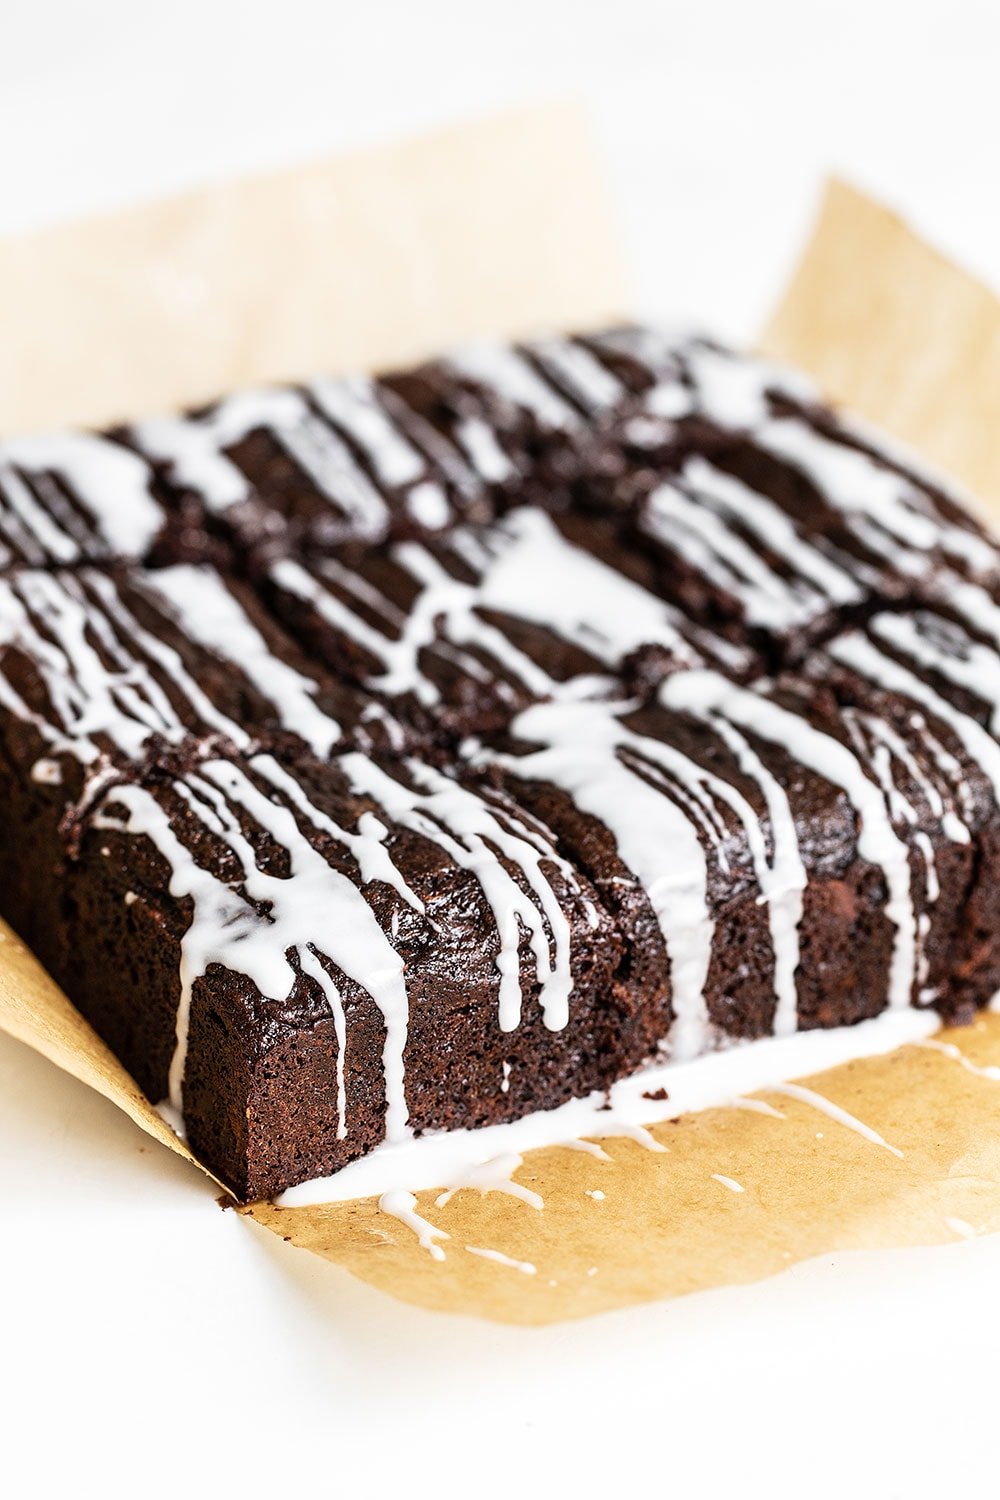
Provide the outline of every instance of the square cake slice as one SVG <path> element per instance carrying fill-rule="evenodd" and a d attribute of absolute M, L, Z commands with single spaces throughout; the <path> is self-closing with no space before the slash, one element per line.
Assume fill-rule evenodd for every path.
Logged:
<path fill-rule="evenodd" d="M 660 356 L 642 396 L 604 421 L 599 455 L 580 485 L 584 503 L 619 515 L 623 534 L 653 558 L 656 584 L 663 596 L 708 625 L 757 643 L 775 665 L 792 664 L 846 618 L 856 618 L 892 600 L 906 601 L 947 577 L 996 589 L 999 578 L 997 547 L 970 511 L 913 459 L 824 407 L 803 377 L 693 339 Z M 614 346 L 642 351 L 649 339 L 638 332 L 614 336 Z"/>
<path fill-rule="evenodd" d="M 489 526 L 462 526 L 437 539 L 342 551 L 307 564 L 287 557 L 272 564 L 261 582 L 266 599 L 288 629 L 333 672 L 386 699 L 400 719 L 448 739 L 495 729 L 534 701 L 619 696 L 638 659 L 646 675 L 654 662 L 657 677 L 711 663 L 741 678 L 752 676 L 758 664 L 752 651 L 705 630 L 643 585 L 649 566 L 642 554 L 628 551 L 597 519 L 581 516 L 553 517 L 539 507 L 521 506 Z"/>
<path fill-rule="evenodd" d="M 643 999 L 620 967 L 621 941 L 595 889 L 557 851 L 545 826 L 526 811 L 416 761 L 386 762 L 351 751 L 329 762 L 224 755 L 193 741 L 107 786 L 83 815 L 63 884 L 62 950 L 54 972 L 71 975 L 75 1001 L 154 1099 L 169 1098 L 194 1150 L 242 1198 L 262 1197 L 301 1179 L 329 1173 L 379 1144 L 425 1130 L 496 1122 L 605 1086 L 645 1055 Z"/>
<path fill-rule="evenodd" d="M 994 847 L 1000 826 L 989 770 L 950 728 L 938 742 L 900 699 L 864 687 L 840 693 L 839 642 L 804 677 L 789 674 L 745 688 L 712 671 L 677 672 L 649 705 L 555 704 L 536 706 L 517 717 L 505 736 L 466 748 L 480 774 L 488 772 L 551 827 L 563 853 L 585 871 L 620 920 L 630 966 L 650 988 L 656 974 L 669 974 L 670 1029 L 662 1037 L 662 1054 L 679 1059 L 694 1057 L 731 1037 L 753 1037 L 855 1023 L 891 1007 L 934 1006 L 954 1019 L 988 1002 L 996 986 L 997 930 L 984 940 L 983 908 L 996 881 Z"/>

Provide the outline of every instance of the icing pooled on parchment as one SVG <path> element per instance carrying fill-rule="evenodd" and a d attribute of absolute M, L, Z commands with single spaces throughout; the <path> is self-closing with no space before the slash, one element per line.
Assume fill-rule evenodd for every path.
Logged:
<path fill-rule="evenodd" d="M 880 1055 L 930 1036 L 940 1023 L 934 1012 L 913 1009 L 888 1012 L 854 1026 L 825 1030 L 804 1030 L 790 1036 L 741 1042 L 690 1061 L 656 1062 L 614 1084 L 611 1090 L 572 1100 L 556 1109 L 532 1113 L 509 1123 L 472 1129 L 431 1132 L 397 1145 L 383 1145 L 330 1176 L 303 1183 L 280 1194 L 277 1205 L 290 1207 L 378 1195 L 388 1190 L 448 1189 L 459 1186 L 488 1162 L 546 1147 L 586 1150 L 597 1171 L 610 1170 L 614 1157 L 595 1142 L 610 1141 L 635 1129 L 703 1109 L 729 1106 L 781 1121 L 785 1113 L 764 1099 L 745 1095 L 861 1057 Z M 513 1213 L 525 1212 L 512 1204 Z"/>

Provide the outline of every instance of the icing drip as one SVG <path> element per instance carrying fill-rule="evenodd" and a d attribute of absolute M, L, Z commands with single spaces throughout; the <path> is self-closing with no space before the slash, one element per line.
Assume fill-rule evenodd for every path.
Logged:
<path fill-rule="evenodd" d="M 451 1238 L 446 1232 L 435 1227 L 416 1213 L 416 1197 L 411 1193 L 399 1190 L 392 1190 L 382 1194 L 379 1203 L 380 1211 L 395 1218 L 414 1232 L 421 1247 L 429 1252 L 433 1259 L 440 1261 L 445 1260 L 445 1252 L 436 1241 Z"/>
<path fill-rule="evenodd" d="M 713 1180 L 719 1183 L 730 1191 L 735 1194 L 741 1194 L 745 1192 L 745 1188 L 738 1182 L 732 1178 L 723 1174 L 717 1173 L 713 1173 L 711 1176 Z"/>
<path fill-rule="evenodd" d="M 149 550 L 163 523 L 163 514 L 150 492 L 151 473 L 142 458 L 110 440 L 95 435 L 69 432 L 50 435 L 36 435 L 4 443 L 0 449 L 0 490 L 5 512 L 0 520 L 0 530 L 7 531 L 28 563 L 81 561 L 92 530 L 51 484 L 44 484 L 45 476 L 56 475 L 85 506 L 108 553 L 139 558 Z M 28 475 L 45 496 L 42 505 L 20 475 Z"/>
<path fill-rule="evenodd" d="M 804 1030 L 786 1038 L 766 1038 L 737 1044 L 686 1063 L 656 1063 L 615 1084 L 610 1090 L 505 1124 L 466 1130 L 431 1132 L 398 1146 L 382 1145 L 332 1176 L 299 1185 L 281 1194 L 277 1206 L 294 1206 L 378 1195 L 387 1188 L 438 1189 L 462 1182 L 479 1164 L 501 1155 L 554 1146 L 586 1152 L 597 1162 L 609 1162 L 613 1157 L 595 1142 L 623 1133 L 623 1127 L 654 1122 L 709 1108 L 732 1106 L 773 1119 L 786 1117 L 765 1099 L 742 1097 L 753 1090 L 771 1090 L 781 1080 L 810 1075 L 854 1058 L 880 1055 L 932 1033 L 940 1019 L 925 1010 L 909 1009 L 830 1031 Z M 669 1102 L 650 1097 L 662 1086 L 669 1088 Z"/>
<path fill-rule="evenodd" d="M 467 347 L 451 357 L 449 362 L 459 373 L 479 383 L 513 406 L 529 413 L 546 427 L 554 430 L 578 428 L 581 424 L 580 415 L 552 384 L 541 376 L 526 357 L 513 347 L 501 344 L 481 344 Z"/>
<path fill-rule="evenodd" d="M 809 880 L 800 855 L 794 817 L 785 791 L 743 735 L 719 713 L 707 712 L 702 717 L 731 750 L 742 772 L 757 783 L 766 802 L 774 853 L 769 860 L 759 825 L 752 819 L 745 824 L 756 873 L 767 906 L 774 961 L 774 982 L 776 1005 L 772 1028 L 775 1035 L 786 1035 L 794 1031 L 798 1025 L 796 975 L 799 962 L 799 929 L 803 912 L 803 894 Z"/>
<path fill-rule="evenodd" d="M 936 548 L 978 570 L 993 571 L 996 567 L 996 556 L 992 543 L 935 515 L 928 498 L 912 481 L 860 451 L 826 437 L 801 420 L 786 418 L 761 423 L 754 431 L 754 440 L 768 452 L 801 470 L 817 488 L 824 500 L 851 520 L 858 518 L 865 522 L 864 536 L 886 555 L 916 571 L 924 571 L 932 560 L 930 555 Z"/>
<path fill-rule="evenodd" d="M 617 751 L 630 744 L 640 754 L 654 743 L 631 736 L 614 715 L 594 705 L 554 705 L 530 708 L 513 722 L 513 732 L 521 739 L 544 747 L 524 756 L 495 757 L 518 777 L 550 782 L 566 791 L 580 810 L 599 819 L 614 835 L 622 862 L 637 875 L 647 893 L 667 945 L 674 1019 L 670 1040 L 674 1056 L 685 1059 L 703 1050 L 709 1036 L 704 991 L 711 955 L 714 926 L 708 907 L 706 858 L 695 822 L 683 809 L 624 763 Z M 676 755 L 675 768 L 687 772 L 696 791 L 705 773 Z"/>
<path fill-rule="evenodd" d="M 421 456 L 394 422 L 379 401 L 377 391 L 371 380 L 361 377 L 349 377 L 341 380 L 318 380 L 309 385 L 310 394 L 323 412 L 354 440 L 367 456 L 379 480 L 387 486 L 399 487 L 418 482 L 424 477 L 426 465 Z"/>
<path fill-rule="evenodd" d="M 216 573 L 206 567 L 178 566 L 159 570 L 147 588 L 151 596 L 162 595 L 173 607 L 177 619 L 190 636 L 217 657 L 236 663 L 258 691 L 275 706 L 282 727 L 298 735 L 319 756 L 325 758 L 341 737 L 341 727 L 316 704 L 317 683 L 299 673 L 277 657 Z"/>
<path fill-rule="evenodd" d="M 770 1086 L 770 1091 L 789 1098 L 815 1109 L 873 1144 L 883 1148 L 901 1160 L 904 1154 L 900 1149 L 889 1143 L 875 1130 L 824 1096 L 810 1089 L 796 1083 L 777 1083 Z"/>
<path fill-rule="evenodd" d="M 513 1175 L 523 1164 L 523 1157 L 514 1153 L 510 1153 L 489 1160 L 475 1167 L 461 1181 L 453 1181 L 447 1190 L 439 1195 L 436 1200 L 437 1207 L 444 1207 L 455 1193 L 464 1189 L 477 1190 L 483 1197 L 495 1191 L 514 1197 L 538 1210 L 544 1208 L 544 1201 L 538 1193 L 513 1180 Z"/>
<path fill-rule="evenodd" d="M 959 1063 L 962 1068 L 975 1076 L 992 1081 L 1000 1081 L 1000 1067 L 991 1065 L 980 1066 L 972 1062 L 955 1044 L 943 1041 L 938 1038 L 919 1039 L 912 1044 L 936 1051 L 953 1061 Z"/>
<path fill-rule="evenodd" d="M 600 341 L 630 354 L 658 374 L 636 413 L 625 416 L 624 433 L 629 440 L 657 448 L 669 434 L 669 424 L 697 414 L 727 432 L 746 434 L 747 441 L 808 480 L 868 555 L 859 557 L 820 533 L 811 535 L 779 504 L 697 455 L 685 460 L 673 480 L 654 491 L 639 512 L 641 529 L 740 602 L 747 623 L 783 631 L 815 619 L 833 605 L 850 605 L 878 586 L 885 565 L 914 577 L 927 577 L 944 556 L 973 573 L 997 577 L 995 546 L 972 528 L 950 521 L 927 491 L 938 483 L 914 461 L 877 440 L 888 461 L 882 462 L 854 444 L 865 433 L 843 421 L 839 437 L 819 430 L 807 410 L 818 398 L 808 382 L 789 372 L 691 340 L 676 342 L 672 354 L 635 335 Z M 956 605 L 987 621 L 995 639 L 1000 637 L 1000 610 L 975 582 L 955 574 Z M 774 396 L 806 408 L 799 415 L 776 411 Z"/>
<path fill-rule="evenodd" d="M 535 1275 L 537 1268 L 533 1263 L 514 1259 L 501 1252 L 487 1248 L 466 1245 L 466 1250 L 473 1254 L 528 1275 Z"/>
<path fill-rule="evenodd" d="M 910 698 L 952 729 L 969 754 L 989 778 L 996 798 L 1000 803 L 1000 746 L 976 720 L 956 709 L 921 677 L 878 649 L 867 637 L 854 633 L 831 643 L 828 648 L 830 655 L 880 687 Z M 871 631 L 923 667 L 940 672 L 943 676 L 964 686 L 968 674 L 964 666 L 950 653 L 935 647 L 927 636 L 921 634 L 915 621 L 903 616 L 879 615 L 871 623 Z M 983 695 L 992 691 L 989 674 L 983 673 L 981 682 L 974 676 L 967 682 L 971 689 Z M 990 651 L 993 667 L 1000 666 L 1000 660 Z"/>
<path fill-rule="evenodd" d="M 810 609 L 831 605 L 851 605 L 862 597 L 856 580 L 799 533 L 790 519 L 773 501 L 751 489 L 748 485 L 717 469 L 704 459 L 696 456 L 687 460 L 682 471 L 683 481 L 690 486 L 700 504 L 716 506 L 730 522 L 738 522 L 758 543 L 785 562 L 792 576 L 787 581 L 768 571 L 760 597 L 751 596 L 747 618 L 787 628 Z"/>
<path fill-rule="evenodd" d="M 620 381 L 581 344 L 567 339 L 551 337 L 533 341 L 527 348 L 534 361 L 582 407 L 592 416 L 614 407 L 626 393 Z"/>
<path fill-rule="evenodd" d="M 131 759 L 139 755 L 153 733 L 175 744 L 197 725 L 223 735 L 238 749 L 250 744 L 248 731 L 217 708 L 174 648 L 141 624 L 110 576 L 90 568 L 75 575 L 25 571 L 0 582 L 0 644 L 20 648 L 31 658 L 44 684 L 51 708 L 50 714 L 30 713 L 0 672 L 0 702 L 30 719 L 55 752 L 68 752 L 86 765 L 96 761 L 104 738 Z M 135 577 L 132 584 L 155 610 L 173 620 L 191 639 L 219 662 L 232 663 L 275 709 L 279 724 L 303 738 L 314 752 L 325 757 L 341 737 L 340 725 L 316 704 L 317 685 L 277 658 L 218 575 L 206 568 L 179 566 Z M 174 707 L 179 694 L 187 709 Z"/>
<path fill-rule="evenodd" d="M 619 665 L 625 656 L 642 645 L 663 645 L 690 666 L 695 655 L 684 639 L 677 612 L 637 584 L 563 538 L 551 519 L 542 511 L 527 507 L 515 511 L 496 530 L 495 548 L 479 584 L 477 604 L 538 625 L 589 652 L 609 667 Z"/>
<path fill-rule="evenodd" d="M 156 666 L 178 688 L 204 726 L 228 736 L 237 747 L 249 742 L 244 730 L 215 709 L 174 650 L 141 628 L 118 597 L 109 578 L 87 569 L 81 578 L 27 571 L 0 583 L 0 644 L 21 648 L 35 662 L 51 705 L 50 717 L 29 711 L 0 672 L 0 702 L 31 721 L 55 753 L 68 752 L 85 765 L 95 762 L 100 754 L 99 737 L 105 737 L 128 757 L 137 757 L 153 732 L 177 743 L 187 729 L 153 670 Z M 97 640 L 108 661 L 97 651 Z"/>
<path fill-rule="evenodd" d="M 864 859 L 883 870 L 888 894 L 885 914 L 897 929 L 889 978 L 889 1004 L 892 1008 L 910 1004 L 916 965 L 916 919 L 911 892 L 908 850 L 894 832 L 882 793 L 876 784 L 869 780 L 855 755 L 841 742 L 813 727 L 803 718 L 766 699 L 762 694 L 737 688 L 713 672 L 683 673 L 663 684 L 659 694 L 665 706 L 702 715 L 713 714 L 762 739 L 780 745 L 793 758 L 845 792 L 859 818 L 858 851 Z"/>
<path fill-rule="evenodd" d="M 161 463 L 169 464 L 172 481 L 197 493 L 212 512 L 220 513 L 251 497 L 253 487 L 227 452 L 258 430 L 266 431 L 323 496 L 335 504 L 362 535 L 376 535 L 383 529 L 388 513 L 385 500 L 339 435 L 311 409 L 303 395 L 291 389 L 263 389 L 234 395 L 199 417 L 154 419 L 138 424 L 133 432 L 143 450 Z"/>
<path fill-rule="evenodd" d="M 498 1021 L 503 1032 L 515 1030 L 521 1019 L 520 941 L 522 929 L 526 931 L 534 957 L 544 1023 L 550 1030 L 560 1030 L 567 1024 L 572 987 L 570 926 L 557 895 L 542 867 L 544 861 L 555 866 L 572 890 L 577 884 L 572 868 L 551 847 L 509 827 L 500 811 L 491 809 L 479 796 L 428 766 L 413 761 L 406 763 L 416 789 L 405 786 L 362 755 L 348 754 L 340 763 L 354 791 L 375 798 L 397 825 L 414 830 L 441 847 L 457 865 L 474 873 L 494 916 L 501 945 L 496 964 L 500 976 Z M 518 870 L 527 888 L 526 892 L 507 870 L 506 863 Z"/>
<path fill-rule="evenodd" d="M 711 673 L 680 673 L 660 690 L 663 704 L 701 717 L 730 748 L 742 772 L 758 785 L 768 812 L 774 852 L 769 856 L 760 817 L 739 790 L 666 744 L 628 730 L 612 710 L 595 705 L 554 705 L 531 708 L 514 720 L 513 733 L 544 748 L 526 755 L 495 757 L 517 776 L 551 782 L 569 793 L 578 809 L 600 819 L 614 835 L 622 861 L 636 873 L 649 897 L 667 946 L 675 1020 L 669 1039 L 675 1057 L 695 1056 L 710 1040 L 705 994 L 714 930 L 707 897 L 706 837 L 715 848 L 721 868 L 726 868 L 725 827 L 717 808 L 723 803 L 741 822 L 768 916 L 774 954 L 775 1032 L 785 1035 L 797 1026 L 798 935 L 807 876 L 787 795 L 741 731 L 749 730 L 774 741 L 849 792 L 858 809 L 867 809 L 868 831 L 862 853 L 885 870 L 889 892 L 888 914 L 898 928 L 889 988 L 893 1004 L 908 1004 L 914 978 L 916 932 L 906 851 L 893 832 L 881 798 L 848 749 L 797 717 Z"/>

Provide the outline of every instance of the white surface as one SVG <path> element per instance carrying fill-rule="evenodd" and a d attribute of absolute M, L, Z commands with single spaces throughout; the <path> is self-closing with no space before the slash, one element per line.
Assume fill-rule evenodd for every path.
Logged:
<path fill-rule="evenodd" d="M 533 1334 L 430 1316 L 392 1303 L 216 1206 L 205 1182 L 147 1141 L 109 1106 L 6 1038 L 0 1038 L 0 1186 L 3 1190 L 3 1330 L 0 1378 L 4 1465 L 32 1465 L 16 1493 L 38 1493 L 54 1479 L 107 1494 L 211 1493 L 211 1483 L 303 1481 L 318 1492 L 478 1494 L 541 1484 L 550 1471 L 596 1494 L 633 1477 L 657 1494 L 940 1496 L 960 1473 L 970 1494 L 994 1492 L 999 1241 L 966 1242 L 948 1250 L 830 1259 L 764 1284 Z M 996 76 L 1000 13 L 992 0 L 680 3 L 434 0 L 161 5 L 7 0 L 0 12 L 0 231 L 403 130 L 524 97 L 578 88 L 591 98 L 622 208 L 642 306 L 750 335 L 773 297 L 807 222 L 821 172 L 833 166 L 898 203 L 938 240 L 1000 285 L 1000 216 L 996 196 Z"/>

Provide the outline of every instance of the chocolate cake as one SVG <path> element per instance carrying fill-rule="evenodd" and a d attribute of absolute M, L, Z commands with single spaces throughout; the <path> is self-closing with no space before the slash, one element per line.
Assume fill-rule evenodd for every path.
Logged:
<path fill-rule="evenodd" d="M 202 1160 L 244 1200 L 268 1195 L 421 1132 L 507 1121 L 609 1087 L 650 1060 L 687 1059 L 734 1041 L 851 1024 L 896 1006 L 967 1019 L 1000 985 L 1000 550 L 962 502 L 907 457 L 821 405 L 802 378 L 700 341 L 637 328 L 467 351 L 408 371 L 239 394 L 201 410 L 112 432 L 11 441 L 0 450 L 0 827 L 3 910 L 153 1100 L 164 1102 Z"/>

